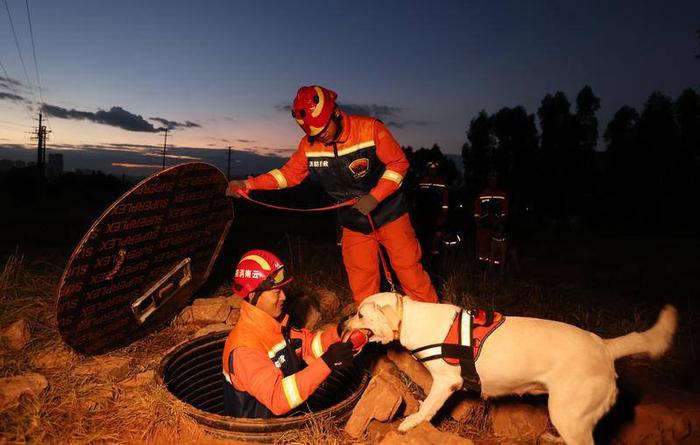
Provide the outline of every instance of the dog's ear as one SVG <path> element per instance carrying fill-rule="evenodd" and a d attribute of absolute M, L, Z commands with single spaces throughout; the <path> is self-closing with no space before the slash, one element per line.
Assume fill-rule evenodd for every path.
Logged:
<path fill-rule="evenodd" d="M 400 322 L 399 316 L 398 314 L 392 305 L 386 305 L 379 307 L 379 309 L 388 321 L 392 329 L 398 326 Z"/>

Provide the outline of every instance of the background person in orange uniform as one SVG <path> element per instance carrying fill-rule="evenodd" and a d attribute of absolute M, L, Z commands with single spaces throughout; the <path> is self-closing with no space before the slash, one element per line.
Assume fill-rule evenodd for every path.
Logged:
<path fill-rule="evenodd" d="M 509 201 L 508 195 L 498 187 L 498 177 L 496 173 L 490 173 L 488 180 L 488 187 L 481 192 L 476 200 L 474 214 L 476 226 L 477 244 L 477 259 L 483 263 L 490 263 L 493 259 L 491 256 L 491 246 L 493 237 L 502 235 L 507 221 Z"/>
<path fill-rule="evenodd" d="M 297 330 L 287 326 L 289 316 L 282 311 L 285 298 L 283 286 L 292 280 L 285 277 L 284 264 L 273 254 L 263 250 L 253 250 L 245 254 L 236 267 L 233 283 L 234 294 L 243 299 L 239 321 L 229 335 L 225 344 L 222 359 L 223 364 L 225 415 L 249 418 L 269 418 L 286 414 L 302 404 L 334 370 L 352 363 L 353 355 L 351 343 L 341 343 L 336 327 L 314 333 L 305 329 Z"/>
<path fill-rule="evenodd" d="M 386 248 L 392 268 L 397 275 L 404 293 L 415 300 L 437 303 L 437 294 L 421 264 L 421 250 L 409 218 L 405 197 L 401 185 L 409 165 L 402 149 L 380 120 L 364 116 L 351 116 L 340 110 L 336 103 L 336 93 L 320 86 L 306 86 L 300 88 L 293 102 L 292 115 L 307 135 L 301 139 L 297 150 L 283 167 L 244 181 L 231 181 L 226 194 L 237 197 L 237 190 L 263 190 L 281 189 L 297 185 L 309 175 L 320 181 L 327 192 L 338 202 L 359 198 L 355 206 L 341 208 L 338 212 L 339 221 L 343 228 L 341 245 L 344 261 L 354 299 L 357 303 L 380 290 L 379 254 L 380 244 Z M 370 213 L 376 229 L 373 233 L 368 217 Z"/>
<path fill-rule="evenodd" d="M 425 175 L 421 177 L 416 186 L 415 199 L 416 210 L 415 215 L 415 222 L 419 240 L 424 252 L 430 252 L 431 257 L 435 258 L 440 252 L 440 247 L 443 235 L 443 228 L 449 212 L 449 200 L 448 189 L 445 179 L 440 173 L 440 163 L 436 160 L 431 160 L 426 163 L 426 170 Z"/>

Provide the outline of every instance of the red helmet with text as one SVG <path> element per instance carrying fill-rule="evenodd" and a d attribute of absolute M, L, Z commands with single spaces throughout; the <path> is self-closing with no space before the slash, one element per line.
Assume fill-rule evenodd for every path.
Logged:
<path fill-rule="evenodd" d="M 243 255 L 236 267 L 234 274 L 232 289 L 235 295 L 242 298 L 246 298 L 251 292 L 258 291 L 264 291 L 279 288 L 292 281 L 292 278 L 285 278 L 284 265 L 277 256 L 268 251 L 262 250 L 251 250 Z"/>
<path fill-rule="evenodd" d="M 304 86 L 299 89 L 293 103 L 291 113 L 295 120 L 302 128 L 307 135 L 311 136 L 315 136 L 322 132 L 329 122 L 336 105 L 337 94 L 333 91 L 320 86 L 315 85 L 313 86 Z"/>

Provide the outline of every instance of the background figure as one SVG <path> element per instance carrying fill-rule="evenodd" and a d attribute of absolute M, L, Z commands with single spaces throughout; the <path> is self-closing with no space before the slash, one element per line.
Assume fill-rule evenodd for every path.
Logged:
<path fill-rule="evenodd" d="M 426 173 L 416 184 L 414 217 L 417 235 L 424 253 L 424 261 L 431 264 L 440 252 L 441 242 L 444 226 L 449 210 L 449 200 L 448 189 L 445 179 L 440 170 L 440 163 L 436 160 L 431 160 L 426 163 Z"/>
<path fill-rule="evenodd" d="M 476 200 L 474 214 L 476 226 L 476 259 L 485 264 L 502 264 L 507 246 L 499 249 L 501 243 L 505 243 L 505 233 L 508 214 L 509 198 L 507 194 L 498 188 L 498 177 L 496 173 L 491 173 L 488 178 L 488 187 L 480 193 Z M 499 250 L 504 250 L 502 255 Z"/>

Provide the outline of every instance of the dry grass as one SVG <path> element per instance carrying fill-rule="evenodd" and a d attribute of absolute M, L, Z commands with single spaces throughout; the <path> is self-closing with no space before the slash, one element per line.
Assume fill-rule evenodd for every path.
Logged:
<path fill-rule="evenodd" d="M 37 398 L 24 397 L 18 407 L 0 415 L 0 441 L 44 443 L 163 443 L 167 442 L 194 443 L 205 438 L 212 442 L 183 412 L 181 404 L 175 403 L 164 387 L 156 383 L 136 391 L 123 390 L 116 381 L 102 381 L 92 377 L 77 378 L 71 371 L 86 359 L 73 353 L 67 367 L 50 372 L 36 369 L 30 360 L 42 351 L 66 349 L 58 334 L 55 316 L 55 291 L 61 271 L 60 267 L 39 261 L 29 261 L 20 255 L 11 255 L 0 272 L 0 328 L 20 318 L 26 319 L 31 326 L 32 342 L 21 351 L 13 351 L 0 344 L 0 376 L 17 375 L 26 372 L 42 372 L 50 382 L 49 388 Z M 514 315 L 534 316 L 568 322 L 606 337 L 648 328 L 655 319 L 658 305 L 613 298 L 588 293 L 562 280 L 557 285 L 541 284 L 523 277 L 500 277 L 483 272 L 466 260 L 444 265 L 444 300 L 461 306 L 491 309 Z M 339 249 L 332 246 L 318 246 L 290 240 L 289 245 L 297 290 L 313 294 L 309 289 L 320 287 L 332 290 L 341 297 L 341 305 L 351 302 Z M 132 358 L 130 376 L 147 369 L 154 369 L 168 349 L 186 338 L 192 332 L 170 326 L 113 354 Z M 646 360 L 626 360 L 623 368 L 640 370 L 653 376 L 674 375 L 674 369 L 684 367 L 698 339 L 691 323 L 682 323 L 675 348 L 662 366 Z M 306 428 L 284 435 L 278 442 L 287 444 L 354 443 L 333 421 L 313 421 Z M 475 411 L 467 422 L 459 423 L 443 417 L 437 425 L 441 430 L 454 432 L 477 442 L 490 434 L 487 408 L 485 403 L 483 409 Z M 417 397 L 422 399 L 425 395 L 405 376 L 403 381 Z M 228 292 L 227 286 L 222 284 L 217 293 Z M 694 311 L 690 310 L 687 317 L 693 317 Z M 696 304 L 688 300 L 686 307 Z"/>

